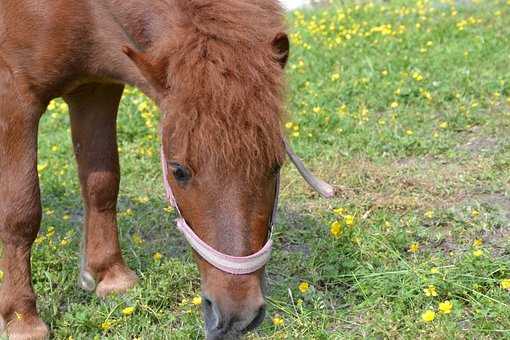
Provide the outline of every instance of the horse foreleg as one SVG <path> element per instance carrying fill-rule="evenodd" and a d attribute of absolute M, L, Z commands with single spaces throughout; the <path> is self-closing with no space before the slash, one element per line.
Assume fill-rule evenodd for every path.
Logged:
<path fill-rule="evenodd" d="M 32 245 L 38 233 L 42 216 L 37 168 L 37 132 L 39 119 L 43 109 L 41 105 L 35 104 L 24 98 L 19 98 L 21 91 L 15 91 L 12 76 L 0 59 L 0 338 L 5 330 L 10 339 L 42 339 L 48 336 L 48 328 L 38 317 L 36 306 L 36 296 L 32 289 L 30 254 Z"/>
<path fill-rule="evenodd" d="M 103 297 L 111 293 L 122 292 L 132 287 L 137 282 L 137 277 L 124 263 L 119 245 L 116 211 L 120 177 L 119 164 L 116 135 L 116 119 L 119 102 L 123 91 L 123 86 L 116 85 L 95 84 L 84 86 L 65 98 L 70 108 L 73 141 L 86 213 L 84 232 L 84 238 L 82 244 L 82 259 L 80 275 L 80 284 L 83 289 L 91 291 L 95 290 L 97 295 Z"/>

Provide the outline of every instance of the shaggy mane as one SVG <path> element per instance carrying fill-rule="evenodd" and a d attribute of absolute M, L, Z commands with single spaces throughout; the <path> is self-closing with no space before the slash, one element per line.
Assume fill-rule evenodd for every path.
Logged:
<path fill-rule="evenodd" d="M 285 31 L 282 9 L 276 0 L 172 0 L 175 5 L 172 23 L 173 27 L 167 51 L 170 51 L 167 82 L 171 95 L 171 105 L 177 120 L 172 122 L 176 127 L 174 135 L 184 148 L 190 164 L 195 168 L 212 161 L 217 166 L 227 170 L 246 171 L 251 177 L 284 162 L 284 148 L 282 140 L 283 72 L 271 43 L 278 33 Z"/>

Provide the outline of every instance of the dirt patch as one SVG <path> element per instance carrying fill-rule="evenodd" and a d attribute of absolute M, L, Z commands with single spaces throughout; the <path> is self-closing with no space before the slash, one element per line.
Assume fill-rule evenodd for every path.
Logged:
<path fill-rule="evenodd" d="M 490 194 L 486 194 L 482 195 L 476 197 L 476 200 L 485 205 L 500 212 L 501 217 L 504 222 L 506 222 L 506 226 L 510 228 L 510 197 L 501 193 L 494 193 Z"/>
<path fill-rule="evenodd" d="M 498 141 L 496 138 L 482 137 L 476 137 L 471 139 L 466 143 L 462 145 L 456 147 L 456 151 L 460 151 L 478 153 L 494 151 L 498 149 Z"/>

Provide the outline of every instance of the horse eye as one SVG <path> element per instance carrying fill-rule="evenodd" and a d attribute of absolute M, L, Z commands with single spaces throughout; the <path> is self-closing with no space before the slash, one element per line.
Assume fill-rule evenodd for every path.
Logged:
<path fill-rule="evenodd" d="M 174 162 L 170 163 L 172 167 L 172 172 L 175 179 L 180 182 L 185 182 L 191 178 L 191 172 L 184 166 Z"/>
<path fill-rule="evenodd" d="M 274 175 L 278 175 L 280 172 L 282 166 L 280 164 L 275 164 L 272 168 L 271 170 L 271 174 Z"/>

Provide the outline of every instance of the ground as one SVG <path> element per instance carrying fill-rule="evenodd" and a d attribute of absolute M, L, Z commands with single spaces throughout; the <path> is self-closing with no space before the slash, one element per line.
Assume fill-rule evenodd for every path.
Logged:
<path fill-rule="evenodd" d="M 265 323 L 248 338 L 449 338 L 510 338 L 510 140 L 510 2 L 489 0 L 485 1 L 411 1 L 367 2 L 360 6 L 344 1 L 336 5 L 288 14 L 292 49 L 288 72 L 288 117 L 286 127 L 293 146 L 315 173 L 338 187 L 338 197 L 328 201 L 311 192 L 291 166 L 284 167 L 274 255 L 267 269 L 269 311 Z M 41 123 L 39 164 L 44 210 L 42 229 L 33 251 L 33 275 L 41 316 L 49 323 L 55 339 L 128 338 L 202 338 L 203 321 L 200 314 L 198 273 L 187 245 L 173 225 L 174 212 L 166 207 L 160 170 L 157 125 L 159 113 L 138 91 L 128 88 L 122 103 L 118 129 L 123 177 L 118 208 L 122 247 L 127 261 L 141 278 L 139 285 L 129 293 L 103 301 L 77 288 L 79 243 L 83 212 L 69 134 L 67 108 L 61 101 L 53 101 Z"/>

